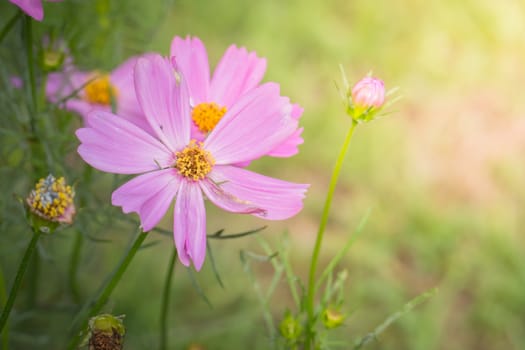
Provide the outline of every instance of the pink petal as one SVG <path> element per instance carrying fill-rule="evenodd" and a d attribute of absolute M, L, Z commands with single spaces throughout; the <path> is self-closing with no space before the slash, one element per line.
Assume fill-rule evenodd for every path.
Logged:
<path fill-rule="evenodd" d="M 298 146 L 304 142 L 303 138 L 301 136 L 303 128 L 298 129 L 283 142 L 273 149 L 266 155 L 274 157 L 279 157 L 283 158 L 292 156 L 298 153 Z"/>
<path fill-rule="evenodd" d="M 112 72 L 110 76 L 111 83 L 117 90 L 117 114 L 143 129 L 151 135 L 156 135 L 145 116 L 141 106 L 138 101 L 135 90 L 134 79 L 134 68 L 138 59 L 141 57 L 153 57 L 154 55 L 150 53 L 138 56 L 132 56 L 114 70 Z"/>
<path fill-rule="evenodd" d="M 177 69 L 186 77 L 189 90 L 193 105 L 203 102 L 208 102 L 209 81 L 210 77 L 208 59 L 206 50 L 199 38 L 188 36 L 184 39 L 175 36 L 171 44 L 170 56 L 175 58 Z"/>
<path fill-rule="evenodd" d="M 135 67 L 135 86 L 137 98 L 148 121 L 153 130 L 160 140 L 172 150 L 179 150 L 188 144 L 190 139 L 190 113 L 189 98 L 186 84 L 182 79 L 180 83 L 176 83 L 175 72 L 168 61 L 159 55 L 154 55 L 153 57 L 143 58 L 139 58 Z"/>
<path fill-rule="evenodd" d="M 259 214 L 263 216 L 265 215 L 265 209 L 259 208 L 253 203 L 239 199 L 231 194 L 224 191 L 220 184 L 218 184 L 213 181 L 208 180 L 206 181 L 201 181 L 200 184 L 202 190 L 208 199 L 221 208 L 227 211 L 236 213 L 247 214 Z"/>
<path fill-rule="evenodd" d="M 296 214 L 304 207 L 302 202 L 306 191 L 309 185 L 292 183 L 268 177 L 240 168 L 232 166 L 215 166 L 213 170 L 208 176 L 214 182 L 226 193 L 235 198 L 240 202 L 264 210 L 264 212 L 255 212 L 253 215 L 270 220 L 281 220 L 289 218 Z M 227 203 L 213 196 L 208 198 L 218 206 L 226 209 Z"/>
<path fill-rule="evenodd" d="M 297 120 L 291 117 L 292 106 L 287 98 L 279 96 L 279 85 L 272 83 L 267 83 L 252 90 L 243 96 L 224 116 L 204 142 L 205 147 L 214 157 L 216 164 L 235 164 L 256 159 L 268 153 L 280 144 L 297 129 Z"/>
<path fill-rule="evenodd" d="M 64 109 L 78 113 L 85 121 L 88 116 L 90 112 L 97 111 L 111 112 L 111 107 L 102 105 L 92 104 L 88 102 L 81 99 L 72 98 L 68 100 L 62 105 Z"/>
<path fill-rule="evenodd" d="M 298 153 L 298 145 L 302 144 L 304 141 L 301 136 L 303 128 L 298 128 L 300 129 L 295 130 L 292 134 L 285 139 L 285 141 L 276 147 L 268 153 L 269 156 L 278 157 L 289 157 L 294 155 Z M 305 110 L 297 104 L 293 104 L 291 115 L 294 120 L 299 120 Z"/>
<path fill-rule="evenodd" d="M 229 108 L 244 94 L 257 86 L 263 78 L 266 68 L 266 59 L 257 57 L 256 52 L 248 52 L 245 47 L 239 48 L 232 44 L 227 50 L 217 66 L 213 75 L 210 86 L 210 100 L 216 102 Z"/>
<path fill-rule="evenodd" d="M 169 168 L 144 174 L 136 177 L 126 183 L 113 192 L 112 197 L 112 204 L 116 206 L 121 206 L 124 213 L 137 212 L 140 218 L 142 230 L 146 232 L 149 231 L 155 227 L 165 214 L 176 194 L 180 185 L 180 178 L 177 174 L 175 169 Z"/>
<path fill-rule="evenodd" d="M 12 3 L 16 5 L 21 8 L 24 12 L 35 19 L 35 20 L 42 21 L 44 13 L 43 11 L 42 0 L 8 0 Z"/>
<path fill-rule="evenodd" d="M 175 205 L 174 214 L 174 237 L 180 261 L 187 267 L 192 260 L 196 270 L 199 271 L 203 264 L 206 252 L 206 216 L 203 197 L 198 183 L 183 181 L 181 184 Z"/>
<path fill-rule="evenodd" d="M 111 113 L 100 111 L 95 111 L 88 115 L 87 121 L 88 127 L 77 130 L 76 134 L 81 142 L 77 152 L 87 163 L 100 170 L 108 172 L 124 174 L 135 174 L 159 169 L 171 166 L 174 161 L 173 153 L 169 150 L 158 140 L 133 124 Z"/>

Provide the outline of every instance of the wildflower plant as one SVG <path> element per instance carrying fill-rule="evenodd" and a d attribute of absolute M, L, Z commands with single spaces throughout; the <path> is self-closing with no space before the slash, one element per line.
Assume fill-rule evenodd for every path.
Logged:
<path fill-rule="evenodd" d="M 338 179 L 355 130 L 360 123 L 372 121 L 381 113 L 387 102 L 385 97 L 391 93 L 386 93 L 383 81 L 370 75 L 363 78 L 351 87 L 341 67 L 343 84 L 346 89 L 341 93 L 346 112 L 351 121 L 332 173 L 311 258 L 308 279 L 305 283 L 295 274 L 289 260 L 289 244 L 281 241 L 279 251 L 275 254 L 265 240 L 260 241 L 268 257 L 260 257 L 245 252 L 241 256 L 246 272 L 251 273 L 251 260 L 271 261 L 275 271 L 275 276 L 267 293 L 261 292 L 261 286 L 252 278 L 254 286 L 260 299 L 270 337 L 276 349 L 330 349 L 336 347 L 337 341 L 330 336 L 334 329 L 344 327 L 348 315 L 344 310 L 344 287 L 348 274 L 346 270 L 336 271 L 337 267 L 362 231 L 370 215 L 370 211 L 364 216 L 354 232 L 341 249 L 330 261 L 320 274 L 316 273 L 320 264 L 319 259 L 323 240 Z M 286 311 L 279 323 L 277 332 L 269 306 L 275 291 L 274 287 L 278 284 L 282 274 L 285 275 L 296 309 Z M 356 341 L 353 348 L 358 349 L 367 344 L 396 320 L 408 312 L 414 307 L 434 295 L 437 290 L 433 289 L 417 297 L 405 305 L 402 311 L 397 312 L 390 316 L 371 333 Z M 342 347 L 349 348 L 349 343 L 344 343 Z"/>
<path fill-rule="evenodd" d="M 0 4 L 0 8 L 12 12 L 0 31 L 2 66 L 0 73 L 2 116 L 0 130 L 5 147 L 0 148 L 6 180 L 0 184 L 3 194 L 11 192 L 21 200 L 0 202 L 4 215 L 0 221 L 3 234 L 0 249 L 0 318 L 1 348 L 24 347 L 23 339 L 42 339 L 42 348 L 77 349 L 121 349 L 126 331 L 121 318 L 108 313 L 121 305 L 108 302 L 137 254 L 143 249 L 156 249 L 163 235 L 168 236 L 171 251 L 162 293 L 151 298 L 160 300 L 159 349 L 169 349 L 168 328 L 169 301 L 174 297 L 171 287 L 177 261 L 186 267 L 196 292 L 207 300 L 202 288 L 195 281 L 194 273 L 203 269 L 206 260 L 221 287 L 220 267 L 215 264 L 209 240 L 228 240 L 259 233 L 265 227 L 227 235 L 225 229 L 210 234 L 205 203 L 209 202 L 227 212 L 248 215 L 270 221 L 291 219 L 301 211 L 309 185 L 272 178 L 247 169 L 248 165 L 264 156 L 287 158 L 297 154 L 303 141 L 300 122 L 304 109 L 282 94 L 279 83 L 264 82 L 267 60 L 241 46 L 230 45 L 211 74 L 206 50 L 200 38 L 174 36 L 168 57 L 143 50 L 165 9 L 159 5 L 149 27 L 141 27 L 143 13 L 155 7 L 139 0 L 120 2 L 101 0 L 90 2 L 65 1 L 44 7 L 45 1 L 10 0 Z M 282 245 L 276 255 L 262 237 L 258 237 L 267 257 L 241 251 L 241 266 L 250 273 L 252 261 L 269 261 L 277 272 L 267 295 L 257 288 L 271 340 L 276 348 L 301 349 L 328 348 L 329 332 L 345 327 L 349 315 L 345 309 L 344 290 L 347 273 L 335 269 L 358 235 L 354 236 L 319 274 L 319 256 L 335 188 L 356 125 L 373 120 L 382 113 L 389 99 L 381 80 L 368 76 L 351 88 L 346 86 L 343 99 L 351 124 L 334 168 L 318 230 L 307 282 L 300 282 L 288 260 L 288 248 Z M 284 275 L 295 303 L 274 322 L 275 313 L 269 311 L 269 300 Z M 47 318 L 43 328 L 54 334 L 45 337 L 28 333 L 44 312 Z M 135 42 L 123 34 L 133 26 L 141 30 L 144 40 Z M 170 229 L 161 228 L 160 222 L 171 209 L 173 218 Z M 65 324 L 56 325 L 49 310 L 57 311 Z M 127 238 L 128 247 L 120 254 L 118 242 Z M 158 241 L 145 243 L 151 232 L 157 234 Z M 17 265 L 11 282 L 7 267 Z M 107 65 L 100 64 L 100 57 L 109 57 Z M 355 231 L 362 232 L 366 217 Z M 131 44 L 138 46 L 133 50 L 121 49 Z M 28 247 L 18 255 L 17 245 Z M 135 310 L 125 310 L 131 319 Z M 116 266 L 106 266 L 115 259 Z M 256 277 L 251 282 L 259 287 Z"/>

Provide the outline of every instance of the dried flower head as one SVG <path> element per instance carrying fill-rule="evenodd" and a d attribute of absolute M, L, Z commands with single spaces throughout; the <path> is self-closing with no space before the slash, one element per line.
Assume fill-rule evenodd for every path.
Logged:
<path fill-rule="evenodd" d="M 89 350 L 119 350 L 123 349 L 123 343 L 125 332 L 125 328 L 122 320 L 124 316 L 118 316 L 116 317 L 110 314 L 103 314 L 91 318 L 89 322 Z"/>
<path fill-rule="evenodd" d="M 71 186 L 67 185 L 63 177 L 57 178 L 50 174 L 45 178 L 40 179 L 29 195 L 26 200 L 30 211 L 37 216 L 49 222 L 62 223 L 68 224 L 72 222 L 73 215 L 75 214 L 75 208 L 73 200 L 75 194 Z"/>

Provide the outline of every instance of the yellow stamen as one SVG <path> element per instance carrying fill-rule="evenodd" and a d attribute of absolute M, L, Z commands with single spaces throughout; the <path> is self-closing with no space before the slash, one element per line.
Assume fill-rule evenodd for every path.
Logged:
<path fill-rule="evenodd" d="M 48 176 L 39 180 L 34 189 L 27 198 L 27 202 L 32 212 L 51 221 L 61 221 L 67 209 L 71 210 L 73 203 L 74 192 L 70 185 L 66 185 L 63 176 L 58 179 L 51 175 Z"/>
<path fill-rule="evenodd" d="M 84 99 L 89 103 L 105 105 L 110 105 L 112 100 L 116 98 L 118 94 L 116 87 L 111 84 L 110 79 L 108 75 L 101 75 L 90 82 L 85 86 L 84 91 Z"/>
<path fill-rule="evenodd" d="M 183 176 L 194 181 L 202 180 L 212 169 L 215 161 L 210 153 L 202 148 L 202 143 L 195 140 L 191 140 L 189 145 L 181 151 L 176 153 L 176 162 L 174 166 L 179 172 Z"/>
<path fill-rule="evenodd" d="M 194 122 L 201 132 L 206 133 L 210 132 L 216 125 L 221 119 L 227 111 L 226 107 L 220 106 L 213 102 L 209 103 L 201 103 L 194 107 L 192 113 L 192 118 Z"/>

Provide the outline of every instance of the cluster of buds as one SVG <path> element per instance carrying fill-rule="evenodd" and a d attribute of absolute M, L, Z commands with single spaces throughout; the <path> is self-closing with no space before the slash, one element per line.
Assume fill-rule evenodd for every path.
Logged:
<path fill-rule="evenodd" d="M 71 186 L 67 185 L 63 177 L 57 178 L 50 174 L 45 178 L 40 179 L 33 190 L 30 193 L 26 200 L 29 210 L 32 215 L 30 216 L 33 227 L 42 232 L 49 233 L 60 224 L 70 224 L 76 211 L 73 200 L 75 194 Z"/>

